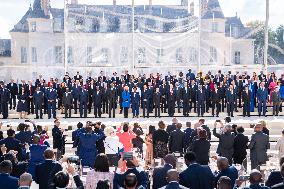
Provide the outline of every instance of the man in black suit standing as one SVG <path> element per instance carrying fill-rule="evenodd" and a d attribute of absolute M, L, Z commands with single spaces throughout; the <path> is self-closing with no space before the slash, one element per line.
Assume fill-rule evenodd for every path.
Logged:
<path fill-rule="evenodd" d="M 236 97 L 233 87 L 233 85 L 230 85 L 229 88 L 226 93 L 227 105 L 227 112 L 228 116 L 234 117 L 233 114 L 235 105 L 235 101 Z"/>
<path fill-rule="evenodd" d="M 57 151 L 56 155 L 56 159 L 59 160 L 64 153 L 65 138 L 63 134 L 63 130 L 60 127 L 60 121 L 57 119 L 55 119 L 54 124 L 54 126 L 52 130 L 53 144 L 53 149 L 56 149 Z"/>
<path fill-rule="evenodd" d="M 41 92 L 39 87 L 36 87 L 35 93 L 33 95 L 33 99 L 35 107 L 36 118 L 34 119 L 40 119 L 38 118 L 42 119 L 43 117 L 42 106 L 44 103 L 44 94 L 42 91 Z M 38 112 L 40 112 L 40 117 L 38 113 Z"/>
<path fill-rule="evenodd" d="M 181 123 L 177 123 L 176 128 L 175 130 L 170 133 L 169 142 L 169 149 L 170 153 L 179 152 L 181 154 L 183 154 L 184 144 L 184 132 L 181 131 L 182 125 Z"/>
<path fill-rule="evenodd" d="M 51 149 L 47 149 L 44 153 L 45 162 L 40 164 L 36 165 L 35 172 L 35 177 L 34 179 L 37 184 L 39 184 L 39 188 L 42 189 L 48 189 L 50 181 L 53 179 L 55 174 L 63 169 L 61 165 L 58 162 L 54 161 L 54 153 Z"/>
<path fill-rule="evenodd" d="M 203 118 L 205 111 L 205 104 L 206 98 L 205 91 L 203 89 L 201 85 L 200 85 L 198 90 L 197 93 L 197 113 L 198 117 L 202 116 Z"/>
<path fill-rule="evenodd" d="M 101 113 L 102 100 L 102 94 L 100 90 L 100 87 L 98 86 L 96 86 L 96 89 L 93 95 L 94 105 L 94 112 L 95 118 L 99 117 L 100 119 L 102 112 Z"/>
<path fill-rule="evenodd" d="M 109 107 L 108 105 L 109 109 L 109 112 L 108 110 L 109 116 L 110 119 L 111 117 L 111 113 L 112 114 L 114 115 L 112 117 L 115 118 L 115 110 L 117 106 L 117 93 L 116 88 L 115 88 L 113 83 L 111 83 L 110 86 L 110 88 L 108 88 L 107 92 Z"/>
<path fill-rule="evenodd" d="M 248 88 L 248 86 L 245 86 L 245 88 L 242 93 L 243 110 L 243 117 L 247 116 L 250 117 L 250 103 L 251 93 Z"/>
<path fill-rule="evenodd" d="M 154 94 L 153 95 L 153 100 L 155 112 L 155 117 L 161 117 L 160 114 L 160 110 L 161 98 L 161 94 L 158 87 L 157 89 L 156 87 L 156 90 Z"/>
<path fill-rule="evenodd" d="M 70 92 L 68 87 L 67 86 L 66 91 L 63 95 L 62 102 L 64 107 L 65 119 L 68 117 L 70 118 L 71 116 L 71 110 L 73 102 L 73 97 L 71 92 Z"/>
<path fill-rule="evenodd" d="M 8 117 L 8 104 L 10 100 L 10 92 L 3 83 L 2 85 L 1 83 L 0 96 L 0 101 L 1 109 L 3 117 L 3 119 L 7 119 Z"/>
<path fill-rule="evenodd" d="M 16 95 L 18 95 L 18 86 L 14 81 L 14 79 L 11 79 L 11 82 L 7 85 L 7 89 L 9 89 L 11 94 L 11 97 L 9 102 L 10 106 L 10 111 L 13 107 L 13 110 L 15 110 L 16 104 Z"/>
<path fill-rule="evenodd" d="M 184 83 L 184 89 L 183 87 L 182 92 L 183 108 L 183 116 L 184 116 L 188 117 L 189 115 L 190 107 L 189 105 L 191 97 L 191 93 L 189 92 L 191 92 L 187 82 Z"/>
<path fill-rule="evenodd" d="M 28 86 L 28 92 L 27 90 L 28 96 L 27 100 L 28 108 L 28 115 L 30 114 L 34 114 L 34 106 L 33 95 L 35 91 L 35 87 L 30 79 Z"/>

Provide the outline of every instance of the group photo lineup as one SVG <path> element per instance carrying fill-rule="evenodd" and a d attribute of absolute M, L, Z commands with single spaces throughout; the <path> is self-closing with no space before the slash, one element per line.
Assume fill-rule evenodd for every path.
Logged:
<path fill-rule="evenodd" d="M 284 0 L 88 0 L 0 0 L 0 189 L 284 189 L 284 21 Z"/>

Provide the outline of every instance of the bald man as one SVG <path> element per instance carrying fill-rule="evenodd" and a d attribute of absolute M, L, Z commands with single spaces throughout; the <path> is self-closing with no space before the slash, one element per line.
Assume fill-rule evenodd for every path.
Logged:
<path fill-rule="evenodd" d="M 179 172 L 175 169 L 171 169 L 167 172 L 167 176 L 166 178 L 169 184 L 168 185 L 161 188 L 159 189 L 188 189 L 188 188 L 183 186 L 178 183 L 179 181 Z"/>

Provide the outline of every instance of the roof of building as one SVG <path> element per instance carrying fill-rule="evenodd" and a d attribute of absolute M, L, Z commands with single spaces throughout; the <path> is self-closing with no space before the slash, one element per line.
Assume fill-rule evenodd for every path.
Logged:
<path fill-rule="evenodd" d="M 226 24 L 228 25 L 232 25 L 237 26 L 244 27 L 242 22 L 240 18 L 236 16 L 232 17 L 226 17 Z"/>
<path fill-rule="evenodd" d="M 202 19 L 207 19 L 220 18 L 224 19 L 225 18 L 219 2 L 218 0 L 209 0 L 207 6 L 207 10 L 202 17 Z"/>
<path fill-rule="evenodd" d="M 42 10 L 41 1 L 39 0 L 34 0 L 33 8 L 29 16 L 29 18 L 49 18 L 49 16 L 47 15 L 45 15 L 43 8 Z"/>
<path fill-rule="evenodd" d="M 0 56 L 9 57 L 11 56 L 11 40 L 9 39 L 0 39 Z"/>

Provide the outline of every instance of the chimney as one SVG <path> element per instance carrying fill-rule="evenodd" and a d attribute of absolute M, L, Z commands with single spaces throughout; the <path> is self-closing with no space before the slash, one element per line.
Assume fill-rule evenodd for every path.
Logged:
<path fill-rule="evenodd" d="M 113 5 L 116 5 L 116 0 L 113 0 Z"/>
<path fill-rule="evenodd" d="M 193 15 L 196 13 L 193 11 L 195 11 L 194 8 L 194 3 L 193 1 L 190 5 L 190 14 Z"/>
<path fill-rule="evenodd" d="M 50 2 L 50 0 L 41 0 L 41 7 L 44 12 L 45 16 L 49 16 Z"/>
<path fill-rule="evenodd" d="M 78 4 L 78 0 L 71 0 L 71 4 Z"/>
<path fill-rule="evenodd" d="M 149 0 L 149 5 L 152 6 L 152 0 Z"/>

